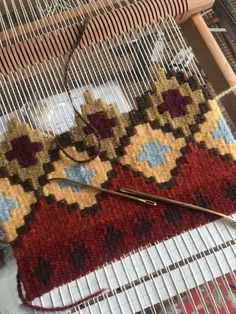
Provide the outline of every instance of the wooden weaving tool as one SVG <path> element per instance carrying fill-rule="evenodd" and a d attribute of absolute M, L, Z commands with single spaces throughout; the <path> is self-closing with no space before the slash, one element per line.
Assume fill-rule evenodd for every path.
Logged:
<path fill-rule="evenodd" d="M 217 94 L 236 84 L 236 77 L 203 20 L 201 12 L 210 8 L 215 1 L 173 0 L 93 0 L 89 1 L 71 0 L 0 0 L 0 149 L 0 222 L 4 223 L 15 254 L 19 262 L 24 254 L 29 257 L 27 262 L 30 266 L 30 253 L 17 247 L 18 229 L 22 232 L 21 239 L 25 239 L 27 234 L 24 223 L 30 223 L 29 210 L 37 211 L 43 203 L 40 197 L 55 193 L 57 202 L 62 189 L 66 198 L 74 199 L 65 182 L 57 183 L 52 173 L 51 161 L 55 170 L 63 153 L 57 153 L 52 138 L 59 136 L 61 145 L 69 152 L 89 156 L 93 155 L 93 150 L 83 150 L 80 137 L 74 128 L 76 120 L 80 133 L 84 130 L 89 147 L 94 143 L 89 125 L 81 127 L 81 122 L 75 114 L 64 83 L 65 67 L 68 54 L 75 49 L 68 68 L 69 86 L 73 103 L 79 112 L 92 116 L 97 110 L 106 108 L 107 118 L 100 114 L 99 119 L 90 121 L 104 137 L 102 161 L 106 171 L 112 173 L 110 162 L 113 158 L 104 154 L 117 154 L 122 161 L 121 145 L 109 141 L 106 137 L 109 132 L 108 121 L 115 129 L 117 120 L 121 121 L 120 138 L 128 147 L 126 132 L 136 136 L 127 121 L 132 118 L 137 131 L 149 119 L 154 133 L 161 129 L 171 137 L 168 125 L 155 125 L 155 110 L 147 106 L 146 100 L 159 101 L 157 93 L 159 86 L 179 84 L 187 94 L 183 100 L 188 104 L 190 95 L 198 95 L 203 114 L 208 114 L 206 103 L 221 117 L 216 105 L 210 98 L 204 86 L 206 76 Z M 32 276 L 40 277 L 41 269 L 46 268 L 50 276 L 53 271 L 43 259 L 34 271 L 29 267 L 23 284 L 33 306 L 45 308 L 63 308 L 66 313 L 234 313 L 236 306 L 236 297 L 234 293 L 236 285 L 236 231 L 235 224 L 223 219 L 210 223 L 212 217 L 202 215 L 192 219 L 192 225 L 178 229 L 177 221 L 182 209 L 173 212 L 169 207 L 169 215 L 173 225 L 166 240 L 145 242 L 131 250 L 124 250 L 123 258 L 114 254 L 109 263 L 100 263 L 89 272 L 68 283 L 65 278 L 52 289 L 48 288 L 48 277 L 39 287 L 39 293 L 27 284 Z M 0 290 L 0 313 L 27 313 L 17 296 L 16 285 L 12 277 L 8 280 L 7 269 L 3 269 L 4 275 L 0 287 L 4 284 L 13 291 L 9 300 Z M 234 177 L 236 154 L 234 139 L 225 125 L 221 125 L 223 129 L 223 135 L 231 146 L 229 153 L 222 152 L 223 158 L 214 157 L 217 165 L 221 161 L 228 162 L 224 175 Z M 54 182 L 51 188 L 40 168 L 28 171 L 24 170 L 28 164 L 35 165 L 35 153 L 41 154 L 41 140 L 50 152 L 50 158 L 42 154 L 42 167 Z M 223 208 L 218 209 L 235 218 L 236 206 L 236 186 L 226 182 L 230 199 Z M 188 127 L 183 130 L 185 137 L 179 134 L 181 126 L 174 130 L 174 140 L 184 154 L 188 156 Z M 18 220 L 17 214 L 8 215 L 8 209 L 16 209 L 18 196 L 27 206 L 20 208 L 24 214 L 17 225 L 9 227 L 7 219 Z M 235 123 L 232 109 L 236 95 L 232 93 L 221 100 Z M 15 158 L 22 166 L 23 171 L 20 178 L 15 175 L 15 168 L 6 171 L 6 158 L 16 167 Z M 86 256 L 87 250 L 81 250 L 70 258 L 81 266 L 80 256 Z M 94 194 L 89 199 L 91 205 L 89 214 L 84 214 L 84 219 L 95 213 L 92 201 L 101 199 Z M 127 183 L 134 173 L 126 165 L 128 157 L 124 157 L 123 167 L 128 174 Z M 68 145 L 68 131 L 74 136 L 76 150 Z M 21 137 L 22 142 L 16 146 L 21 155 L 18 159 L 13 134 Z M 29 144 L 35 145 L 33 155 L 23 155 Z M 33 178 L 35 170 L 40 172 L 41 187 L 37 190 L 38 179 Z M 106 180 L 100 183 L 104 175 L 102 171 L 94 184 L 102 187 Z M 98 172 L 94 159 L 94 166 L 86 175 L 91 176 Z M 202 207 L 209 207 L 199 193 L 197 197 Z M 139 115 L 137 108 L 148 111 L 148 117 Z M 206 181 L 213 185 L 217 178 L 210 179 L 206 172 Z M 85 299 L 87 300 L 69 310 L 70 305 Z M 187 192 L 180 194 L 186 202 L 190 200 Z M 196 129 L 200 149 L 205 148 Z M 120 186 L 118 181 L 116 191 L 134 186 Z M 11 260 L 11 272 L 16 273 L 16 265 Z M 152 185 L 149 171 L 145 183 Z M 63 250 L 64 243 L 61 237 L 58 250 Z M 202 86 L 205 96 L 199 96 L 198 90 Z M 24 132 L 31 135 L 30 142 L 23 136 Z M 218 157 L 214 146 L 208 149 Z M 48 197 L 44 204 L 45 208 L 51 204 Z M 158 148 L 168 153 L 167 145 Z M 138 155 L 140 160 L 145 157 L 146 151 Z M 169 161 L 181 156 L 172 154 Z M 198 147 L 192 146 L 192 150 L 198 154 Z M 140 177 L 140 172 L 135 169 L 135 177 Z M 70 212 L 76 211 L 71 201 Z M 86 197 L 85 193 L 80 199 L 81 205 Z M 156 163 L 163 164 L 163 158 L 159 158 Z M 191 131 L 197 128 L 192 122 Z M 219 130 L 214 133 L 215 139 L 219 134 Z M 144 138 L 149 131 L 141 133 Z M 152 224 L 146 221 L 147 229 Z M 233 161 L 229 158 L 230 152 L 233 156 Z M 188 177 L 192 183 L 195 177 Z M 215 192 L 208 188 L 209 194 Z M 27 176 L 32 176 L 30 183 Z M 19 197 L 24 189 L 25 194 Z M 67 206 L 62 204 L 61 210 Z"/>

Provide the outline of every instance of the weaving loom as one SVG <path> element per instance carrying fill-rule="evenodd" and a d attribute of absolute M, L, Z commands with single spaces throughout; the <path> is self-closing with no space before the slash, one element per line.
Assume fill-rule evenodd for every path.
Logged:
<path fill-rule="evenodd" d="M 236 223 L 226 219 L 217 219 L 215 215 L 161 202 L 154 206 L 134 200 L 132 192 L 124 197 L 106 193 L 107 189 L 120 194 L 124 188 L 160 196 L 213 210 L 230 218 L 236 218 L 236 142 L 219 108 L 215 95 L 236 84 L 236 77 L 206 26 L 200 13 L 211 8 L 214 1 L 172 0 L 106 0 L 82 1 L 0 0 L 0 74 L 0 224 L 15 256 L 0 274 L 0 313 L 25 313 L 51 310 L 60 313 L 236 313 Z M 235 101 L 233 92 L 221 100 L 230 114 Z"/>

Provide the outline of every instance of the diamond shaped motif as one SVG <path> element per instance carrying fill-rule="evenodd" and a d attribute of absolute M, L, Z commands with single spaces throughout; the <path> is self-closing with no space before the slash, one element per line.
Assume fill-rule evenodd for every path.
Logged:
<path fill-rule="evenodd" d="M 111 251 L 118 251 L 122 241 L 123 236 L 121 231 L 116 229 L 112 226 L 109 226 L 111 227 L 108 227 L 107 232 L 105 236 L 105 244 L 107 248 Z"/>
<path fill-rule="evenodd" d="M 108 138 L 112 136 L 112 128 L 116 126 L 118 124 L 116 119 L 114 118 L 109 119 L 106 114 L 105 112 L 101 111 L 94 113 L 87 116 L 89 121 L 94 127 L 98 132 L 102 139 Z M 86 135 L 88 135 L 94 133 L 94 130 L 89 126 L 87 126 L 83 128 L 83 129 Z"/>
<path fill-rule="evenodd" d="M 50 283 L 50 279 L 53 271 L 52 268 L 49 263 L 42 258 L 41 258 L 38 263 L 34 272 L 34 275 L 39 282 L 45 285 L 48 285 L 46 284 Z"/>
<path fill-rule="evenodd" d="M 152 231 L 152 221 L 149 219 L 142 217 L 138 222 L 138 223 L 134 225 L 134 232 L 139 235 L 145 236 L 149 236 Z"/>
<path fill-rule="evenodd" d="M 25 168 L 31 166 L 36 165 L 38 161 L 36 157 L 36 153 L 40 151 L 42 151 L 43 147 L 42 143 L 38 142 L 31 142 L 29 136 L 25 135 L 22 136 L 17 138 L 14 138 L 11 142 L 12 148 L 9 152 L 5 153 L 6 157 L 9 161 L 16 159 L 19 163 L 22 168 Z"/>
<path fill-rule="evenodd" d="M 16 208 L 18 207 L 18 203 L 16 198 L 11 198 L 9 199 L 5 197 L 3 193 L 0 192 L 0 222 L 4 222 L 9 220 L 11 216 L 11 211 Z"/>
<path fill-rule="evenodd" d="M 235 184 L 232 182 L 228 182 L 227 190 L 226 191 L 229 198 L 230 199 L 236 202 L 236 184 Z"/>
<path fill-rule="evenodd" d="M 124 155 L 119 158 L 120 163 L 123 165 L 129 165 L 132 170 L 142 172 L 145 178 L 154 177 L 158 183 L 163 183 L 169 181 L 173 177 L 172 170 L 177 167 L 177 162 L 183 155 L 183 149 L 186 145 L 185 139 L 181 138 L 176 139 L 172 133 L 164 133 L 161 129 L 153 130 L 148 122 L 147 124 L 142 124 L 135 127 L 136 132 L 133 136 L 129 138 L 129 144 L 124 147 Z"/>
<path fill-rule="evenodd" d="M 36 190 L 42 186 L 45 181 L 39 179 L 53 170 L 49 167 L 50 157 L 48 153 L 49 148 L 54 145 L 52 137 L 43 133 L 39 130 L 31 128 L 28 124 L 22 123 L 16 119 L 9 121 L 9 129 L 5 134 L 4 139 L 0 144 L 0 177 L 4 178 L 8 178 L 13 185 L 17 184 L 22 186 L 25 192 Z"/>
<path fill-rule="evenodd" d="M 67 173 L 67 178 L 76 181 L 81 182 L 86 184 L 90 184 L 91 182 L 91 178 L 95 177 L 96 171 L 94 168 L 90 169 L 86 169 L 83 164 L 77 164 L 79 165 L 69 167 L 65 169 L 66 175 Z M 82 185 L 70 183 L 65 181 L 62 181 L 58 184 L 60 184 L 61 188 L 71 187 L 71 189 L 73 192 L 77 192 L 84 188 L 84 186 Z"/>
<path fill-rule="evenodd" d="M 86 260 L 88 256 L 88 250 L 86 248 L 79 245 L 77 245 L 70 255 L 70 260 L 76 268 L 83 269 L 85 266 Z"/>
<path fill-rule="evenodd" d="M 165 218 L 170 222 L 177 226 L 180 224 L 180 220 L 182 219 L 181 209 L 176 206 L 172 205 L 168 205 L 165 210 L 164 215 Z"/>
<path fill-rule="evenodd" d="M 170 151 L 170 146 L 167 144 L 161 145 L 156 141 L 150 141 L 150 142 L 142 144 L 143 150 L 143 152 L 138 154 L 137 156 L 137 160 L 146 160 L 148 163 L 150 167 L 155 168 L 153 167 L 158 167 L 165 163 L 165 154 Z"/>
<path fill-rule="evenodd" d="M 209 101 L 208 104 L 210 111 L 205 114 L 206 121 L 199 127 L 199 131 L 194 134 L 194 140 L 198 143 L 203 143 L 207 148 L 211 150 L 213 149 L 218 151 L 222 155 L 231 155 L 234 160 L 236 160 L 236 141 L 233 136 L 221 113 L 220 109 L 215 101 Z"/>
<path fill-rule="evenodd" d="M 189 96 L 183 96 L 181 95 L 179 90 L 177 89 L 170 89 L 170 90 L 163 92 L 162 95 L 164 102 L 159 105 L 158 108 L 159 113 L 163 113 L 167 111 L 169 112 L 172 118 L 174 118 L 182 116 L 186 114 L 187 112 L 187 105 L 191 104 L 193 99 Z"/>
<path fill-rule="evenodd" d="M 212 135 L 214 139 L 218 139 L 222 138 L 227 144 L 232 144 L 236 142 L 236 141 L 233 136 L 225 120 L 222 118 L 217 121 L 218 127 L 219 127 L 218 130 L 213 131 L 212 134 Z"/>
<path fill-rule="evenodd" d="M 48 175 L 48 179 L 53 178 L 63 178 L 68 179 L 86 184 L 94 185 L 99 187 L 109 180 L 109 174 L 112 169 L 111 161 L 102 161 L 99 156 L 95 158 L 88 163 L 82 164 L 76 164 L 72 161 L 64 158 L 61 158 L 53 163 L 54 171 Z M 52 194 L 55 195 L 57 201 L 65 200 L 69 205 L 74 204 L 78 204 L 78 208 L 81 210 L 88 209 L 97 204 L 97 197 L 99 197 L 100 193 L 99 191 L 78 184 L 72 184 L 63 180 L 58 181 L 51 181 L 44 186 L 43 189 L 44 195 L 48 195 Z M 67 153 L 73 156 L 79 156 L 78 159 L 86 159 L 87 156 L 85 152 L 78 153 L 74 147 L 67 147 Z"/>
<path fill-rule="evenodd" d="M 183 83 L 179 83 L 176 77 L 168 78 L 163 70 L 158 70 L 159 81 L 153 85 L 153 89 L 150 91 L 149 95 L 151 106 L 145 110 L 151 123 L 155 122 L 154 127 L 162 128 L 164 132 L 173 132 L 173 134 L 177 135 L 177 138 L 191 135 L 197 132 L 199 127 L 205 120 L 205 115 L 209 110 L 208 104 L 201 90 L 194 88 L 194 91 L 190 86 L 190 81 Z"/>

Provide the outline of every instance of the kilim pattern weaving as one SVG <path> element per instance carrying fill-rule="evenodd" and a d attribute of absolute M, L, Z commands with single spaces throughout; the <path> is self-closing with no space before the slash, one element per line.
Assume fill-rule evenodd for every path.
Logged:
<path fill-rule="evenodd" d="M 98 267 L 142 246 L 168 238 L 189 229 L 213 220 L 215 216 L 161 203 L 156 206 L 151 206 L 100 192 L 64 181 L 47 181 L 51 178 L 66 178 L 115 190 L 126 187 L 198 205 L 229 214 L 236 212 L 236 143 L 215 101 L 210 99 L 206 89 L 199 87 L 193 78 L 186 79 L 183 74 L 167 74 L 160 69 L 158 82 L 154 83 L 152 89 L 137 99 L 137 108 L 127 113 L 119 113 L 115 105 L 107 104 L 101 99 L 95 100 L 91 92 L 84 93 L 85 102 L 82 106 L 82 116 L 97 129 L 101 139 L 101 150 L 98 156 L 88 163 L 77 163 L 68 158 L 56 144 L 54 138 L 15 120 L 11 121 L 4 140 L 0 145 L 0 220 L 13 247 L 18 266 L 19 276 L 29 301 L 58 286 L 82 276 Z M 78 120 L 77 126 L 65 133 L 60 135 L 58 139 L 63 149 L 77 160 L 93 156 L 96 149 L 96 139 L 93 129 Z"/>

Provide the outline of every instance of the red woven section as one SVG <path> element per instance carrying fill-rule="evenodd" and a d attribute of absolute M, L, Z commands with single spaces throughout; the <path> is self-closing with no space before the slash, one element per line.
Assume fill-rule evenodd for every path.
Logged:
<path fill-rule="evenodd" d="M 71 212 L 67 208 L 59 205 L 54 201 L 49 202 L 41 198 L 27 226 L 27 232 L 19 237 L 19 244 L 14 250 L 18 265 L 20 278 L 24 286 L 28 300 L 32 300 L 53 288 L 75 279 L 116 258 L 132 250 L 156 240 L 163 240 L 183 231 L 205 223 L 215 218 L 214 216 L 206 215 L 183 208 L 176 208 L 160 204 L 156 207 L 151 207 L 116 197 L 105 195 L 100 204 L 100 210 L 94 214 L 82 217 L 79 210 Z M 234 199 L 233 189 L 236 184 L 236 168 L 234 162 L 220 159 L 220 157 L 211 155 L 207 149 L 198 147 L 195 143 L 189 143 L 190 151 L 185 155 L 186 160 L 179 166 L 179 172 L 176 176 L 176 184 L 170 189 L 159 189 L 156 183 L 145 183 L 144 177 L 135 175 L 132 171 L 126 171 L 119 165 L 114 166 L 116 174 L 111 180 L 109 188 L 116 189 L 123 187 L 130 187 L 155 194 L 161 195 L 191 203 L 204 202 L 208 204 L 210 208 L 229 214 L 236 211 L 236 199 Z"/>

